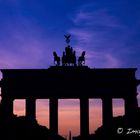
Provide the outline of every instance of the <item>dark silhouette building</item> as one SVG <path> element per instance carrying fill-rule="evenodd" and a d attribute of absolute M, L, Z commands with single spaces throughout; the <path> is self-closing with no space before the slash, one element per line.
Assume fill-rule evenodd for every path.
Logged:
<path fill-rule="evenodd" d="M 16 99 L 26 99 L 26 117 L 31 121 L 35 120 L 36 116 L 36 107 L 35 103 L 36 99 L 50 99 L 49 105 L 50 109 L 50 131 L 54 134 L 58 135 L 58 99 L 80 99 L 80 137 L 85 140 L 89 135 L 89 98 L 102 98 L 103 118 L 103 128 L 107 128 L 108 124 L 113 125 L 112 106 L 112 98 L 120 98 L 124 99 L 125 105 L 125 116 L 126 120 L 129 120 L 129 124 L 134 124 L 133 120 L 137 120 L 137 112 L 138 108 L 137 97 L 137 87 L 140 83 L 140 80 L 137 80 L 135 76 L 136 68 L 126 68 L 92 69 L 86 66 L 82 66 L 85 64 L 85 51 L 83 51 L 81 56 L 78 59 L 78 67 L 76 61 L 76 53 L 73 49 L 69 44 L 71 35 L 65 35 L 67 46 L 65 49 L 65 52 L 63 52 L 62 61 L 62 66 L 60 66 L 60 58 L 55 51 L 53 52 L 54 58 L 54 62 L 56 62 L 56 66 L 53 66 L 47 69 L 3 69 L 1 70 L 3 78 L 0 83 L 1 91 L 1 96 L 2 98 L 0 108 L 0 122 L 7 122 L 7 120 L 11 120 L 13 117 L 13 101 Z"/>
<path fill-rule="evenodd" d="M 138 108 L 137 97 L 136 99 L 137 93 L 137 87 L 139 83 L 135 76 L 136 68 L 97 69 L 91 69 L 86 66 L 68 66 L 64 67 L 60 66 L 53 66 L 47 69 L 1 69 L 3 77 L 1 81 L 1 89 L 2 93 L 1 94 L 2 98 L 1 105 L 1 118 L 6 119 L 10 119 L 13 114 L 13 101 L 16 99 L 26 99 L 26 116 L 31 120 L 35 119 L 35 109 L 36 111 L 35 100 L 38 99 L 50 99 L 50 130 L 57 134 L 58 132 L 58 99 L 80 99 L 80 131 L 81 137 L 86 137 L 89 133 L 89 107 L 88 98 L 101 98 L 103 103 L 103 125 L 108 125 L 112 120 L 112 98 L 120 98 L 124 99 L 125 103 L 125 116 L 133 118 L 135 117 Z"/>

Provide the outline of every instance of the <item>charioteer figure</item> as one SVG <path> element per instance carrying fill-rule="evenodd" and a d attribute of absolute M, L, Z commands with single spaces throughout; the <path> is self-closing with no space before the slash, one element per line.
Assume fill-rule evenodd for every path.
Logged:
<path fill-rule="evenodd" d="M 62 58 L 62 66 L 77 66 L 76 61 L 76 51 L 74 50 L 73 49 L 70 45 L 70 39 L 71 35 L 64 35 L 64 36 L 66 40 L 67 46 L 65 47 L 65 51 L 63 51 Z M 85 63 L 85 51 L 83 51 L 81 55 L 81 56 L 78 57 L 78 66 L 83 66 Z M 53 53 L 54 57 L 54 62 L 56 66 L 60 66 L 60 58 L 57 54 L 56 52 Z"/>

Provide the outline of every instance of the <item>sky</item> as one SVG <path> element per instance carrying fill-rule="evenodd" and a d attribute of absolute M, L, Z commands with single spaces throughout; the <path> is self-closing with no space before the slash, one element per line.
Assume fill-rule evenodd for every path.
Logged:
<path fill-rule="evenodd" d="M 64 35 L 68 33 L 72 35 L 71 40 L 71 44 L 74 50 L 76 50 L 76 55 L 79 56 L 84 49 L 86 52 L 86 65 L 92 68 L 122 68 L 134 67 L 138 68 L 136 75 L 137 78 L 140 78 L 140 40 L 139 42 L 140 34 L 140 0 L 0 0 L 0 69 L 5 68 L 19 68 L 17 69 L 24 68 L 47 68 L 53 64 L 53 56 L 51 52 L 56 51 L 60 57 L 63 51 L 66 46 Z M 66 102 L 62 105 L 62 108 L 66 106 L 67 110 L 72 107 L 71 105 Z M 76 110 L 77 108 L 73 100 L 72 104 L 74 104 Z M 40 106 L 43 106 L 44 102 L 41 102 Z"/>

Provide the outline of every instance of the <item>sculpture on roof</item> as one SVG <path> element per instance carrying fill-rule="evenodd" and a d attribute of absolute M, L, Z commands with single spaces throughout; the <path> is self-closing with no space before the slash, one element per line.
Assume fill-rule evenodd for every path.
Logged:
<path fill-rule="evenodd" d="M 71 43 L 70 42 L 70 39 L 71 35 L 70 34 L 68 35 L 64 35 L 66 39 L 67 44 Z"/>
<path fill-rule="evenodd" d="M 83 51 L 81 55 L 80 57 L 79 55 L 78 62 L 78 66 L 83 66 L 81 65 L 85 64 L 85 53 L 87 52 Z"/>
<path fill-rule="evenodd" d="M 66 39 L 67 46 L 65 47 L 65 51 L 63 52 L 62 59 L 62 66 L 70 66 L 71 65 L 76 66 L 76 53 L 73 49 L 69 44 L 70 43 L 70 39 L 71 35 L 64 35 Z"/>
<path fill-rule="evenodd" d="M 67 46 L 65 47 L 65 51 L 63 51 L 62 58 L 61 57 L 62 61 L 62 66 L 77 66 L 76 59 L 76 51 L 74 50 L 73 49 L 70 45 L 70 39 L 71 35 L 70 34 L 68 35 L 64 35 L 64 36 L 66 40 Z M 78 66 L 83 66 L 85 63 L 85 51 L 83 51 L 81 55 L 81 56 L 78 57 Z M 54 59 L 54 63 L 56 66 L 60 66 L 60 58 L 55 51 L 54 53 L 53 51 Z"/>
<path fill-rule="evenodd" d="M 53 54 L 54 58 L 54 63 L 56 66 L 60 66 L 60 58 L 54 50 Z"/>

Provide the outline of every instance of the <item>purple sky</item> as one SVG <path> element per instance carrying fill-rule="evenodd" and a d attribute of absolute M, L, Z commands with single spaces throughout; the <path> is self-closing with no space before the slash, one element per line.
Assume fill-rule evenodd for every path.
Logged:
<path fill-rule="evenodd" d="M 135 67 L 139 68 L 140 66 L 139 59 L 140 61 L 140 54 L 139 56 L 140 49 L 139 45 L 140 45 L 139 39 L 140 21 L 139 17 L 140 13 L 139 6 L 140 8 L 140 2 L 136 0 L 130 2 L 129 0 L 123 1 L 121 0 L 113 1 L 107 0 L 105 3 L 104 0 L 94 1 L 87 0 L 86 2 L 77 0 L 77 3 L 73 0 L 64 2 L 64 0 L 60 3 L 57 1 L 52 1 L 48 0 L 47 2 L 42 1 L 30 0 L 29 1 L 25 0 L 0 0 L 0 14 L 1 18 L 0 27 L 0 57 L 1 55 L 0 66 L 2 68 L 46 68 L 52 65 L 52 51 L 56 50 L 60 56 L 65 47 L 65 44 L 63 36 L 66 33 L 72 33 L 72 44 L 74 49 L 77 50 L 77 56 L 82 50 L 86 50 L 87 54 L 86 55 L 87 60 L 86 64 L 92 67 L 96 67 L 100 68 L 107 67 L 107 68 L 114 67 Z M 55 7 L 54 2 L 58 5 Z"/>
<path fill-rule="evenodd" d="M 0 0 L 0 68 L 29 68 L 47 68 L 51 65 L 53 65 L 53 57 L 52 53 L 54 50 L 61 56 L 63 51 L 66 46 L 64 34 L 69 33 L 72 35 L 71 42 L 72 47 L 76 50 L 77 57 L 82 51 L 86 49 L 86 65 L 92 68 L 122 68 L 134 67 L 139 68 L 135 76 L 140 79 L 140 7 L 140 0 L 46 0 Z M 70 106 L 69 103 L 63 102 L 64 106 Z M 78 104 L 74 102 L 73 106 L 74 104 Z M 140 92 L 140 86 L 139 89 Z"/>

